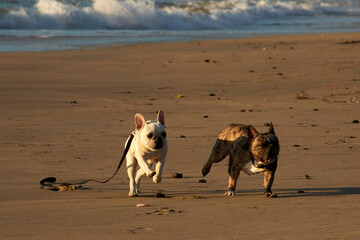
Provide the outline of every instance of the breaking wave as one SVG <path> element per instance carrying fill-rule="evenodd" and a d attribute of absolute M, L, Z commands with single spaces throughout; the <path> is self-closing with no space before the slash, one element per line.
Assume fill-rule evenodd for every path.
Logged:
<path fill-rule="evenodd" d="M 198 1 L 156 2 L 152 0 L 94 0 L 85 5 L 71 4 L 71 1 L 37 0 L 33 6 L 12 8 L 0 13 L 0 28 L 5 29 L 98 29 L 165 30 L 194 30 L 217 29 L 237 29 L 260 20 L 274 17 L 336 15 L 351 16 L 359 16 L 360 12 L 359 7 L 341 6 L 336 1 L 306 0 L 301 1 L 277 0 L 248 0 Z"/>

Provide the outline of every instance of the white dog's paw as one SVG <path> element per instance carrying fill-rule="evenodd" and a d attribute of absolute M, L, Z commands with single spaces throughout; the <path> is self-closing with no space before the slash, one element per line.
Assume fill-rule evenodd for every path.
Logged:
<path fill-rule="evenodd" d="M 152 171 L 150 171 L 146 174 L 148 177 L 152 177 L 156 175 L 156 172 Z"/>
<path fill-rule="evenodd" d="M 132 189 L 134 190 L 130 190 L 130 192 L 128 194 L 129 197 L 137 197 L 139 192 L 138 190 Z"/>
<path fill-rule="evenodd" d="M 137 194 L 140 194 L 141 192 L 139 185 L 140 184 L 136 185 L 135 190 Z"/>
<path fill-rule="evenodd" d="M 235 191 L 234 191 L 229 190 L 223 195 L 232 196 L 236 195 Z"/>
<path fill-rule="evenodd" d="M 154 176 L 153 178 L 153 182 L 157 184 L 161 182 L 161 180 L 162 180 L 160 176 Z"/>
<path fill-rule="evenodd" d="M 137 197 L 138 195 L 138 194 L 133 192 L 129 192 L 128 196 L 131 197 Z"/>

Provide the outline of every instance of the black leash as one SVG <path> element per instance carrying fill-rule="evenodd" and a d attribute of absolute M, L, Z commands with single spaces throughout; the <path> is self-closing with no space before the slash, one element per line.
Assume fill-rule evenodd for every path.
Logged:
<path fill-rule="evenodd" d="M 95 179 L 89 179 L 82 181 L 74 183 L 61 183 L 61 187 L 62 186 L 79 185 L 87 183 L 91 181 L 98 182 L 96 183 L 104 184 L 108 182 L 116 175 L 122 164 L 130 148 L 131 143 L 134 137 L 135 133 L 133 131 L 129 137 L 121 159 L 115 172 L 111 177 L 104 181 L 100 181 Z M 44 179 L 43 178 L 40 182 L 40 185 L 43 186 L 54 187 L 54 186 L 51 184 L 56 182 L 56 178 L 54 177 L 48 177 Z M 56 186 L 55 189 L 51 188 L 49 189 L 52 190 L 59 190 Z"/>

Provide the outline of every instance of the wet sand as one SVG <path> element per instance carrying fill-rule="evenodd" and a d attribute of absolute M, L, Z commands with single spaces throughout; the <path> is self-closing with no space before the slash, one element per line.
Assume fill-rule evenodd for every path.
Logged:
<path fill-rule="evenodd" d="M 243 39 L 137 45 L 87 50 L 29 53 L 0 53 L 0 239 L 332 239 L 357 239 L 360 234 L 360 180 L 359 176 L 360 126 L 355 120 L 360 121 L 360 33 L 327 34 L 274 36 Z M 202 167 L 210 153 L 218 133 L 230 123 L 252 124 L 261 132 L 268 131 L 264 124 L 272 121 L 281 146 L 273 190 L 279 197 L 272 200 L 263 196 L 263 175 L 248 176 L 241 172 L 236 196 L 224 196 L 227 186 L 227 159 L 213 166 L 204 183 L 200 183 Z M 39 181 L 44 177 L 55 176 L 60 182 L 93 178 L 104 180 L 112 175 L 119 161 L 127 137 L 134 128 L 133 115 L 139 111 L 147 119 L 155 119 L 157 109 L 164 109 L 169 148 L 163 175 L 163 181 L 158 185 L 143 177 L 141 197 L 128 198 L 128 179 L 124 165 L 113 180 L 104 185 L 87 183 L 82 191 L 52 191 L 40 189 Z M 305 93 L 305 99 L 296 99 L 299 89 Z M 184 178 L 178 179 L 171 178 L 174 172 L 183 174 Z M 163 192 L 167 198 L 154 198 L 156 192 Z M 149 204 L 149 207 L 135 207 L 139 203 Z"/>

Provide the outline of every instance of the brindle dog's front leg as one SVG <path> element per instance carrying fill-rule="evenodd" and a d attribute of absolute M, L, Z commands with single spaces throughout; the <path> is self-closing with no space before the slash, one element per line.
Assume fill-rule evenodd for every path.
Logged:
<path fill-rule="evenodd" d="M 228 191 L 224 194 L 229 196 L 237 194 L 236 193 L 235 191 L 237 182 L 240 172 L 241 168 L 238 165 L 238 163 L 233 161 L 232 157 L 231 155 L 229 161 L 232 162 L 232 165 L 229 172 L 229 180 Z"/>
<path fill-rule="evenodd" d="M 265 195 L 266 197 L 275 198 L 277 197 L 277 195 L 271 191 L 272 185 L 274 181 L 275 170 L 270 170 L 268 169 L 264 171 L 264 181 Z"/>

